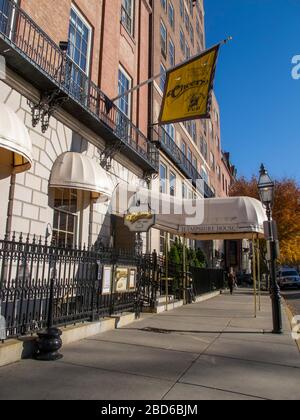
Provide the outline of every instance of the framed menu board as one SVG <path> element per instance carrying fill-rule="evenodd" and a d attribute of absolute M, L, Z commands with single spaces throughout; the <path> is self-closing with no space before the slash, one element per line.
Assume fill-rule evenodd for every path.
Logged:
<path fill-rule="evenodd" d="M 128 289 L 128 283 L 129 269 L 126 267 L 118 267 L 116 268 L 115 281 L 115 291 L 118 292 L 126 292 Z"/>
<path fill-rule="evenodd" d="M 103 295 L 107 294 L 111 294 L 112 290 L 112 279 L 113 267 L 111 266 L 104 266 L 103 269 L 103 273 L 102 280 L 103 278 L 102 285 L 102 293 Z"/>
<path fill-rule="evenodd" d="M 136 288 L 136 280 L 137 272 L 136 268 L 130 268 L 129 271 L 129 289 L 131 289 L 131 290 Z"/>

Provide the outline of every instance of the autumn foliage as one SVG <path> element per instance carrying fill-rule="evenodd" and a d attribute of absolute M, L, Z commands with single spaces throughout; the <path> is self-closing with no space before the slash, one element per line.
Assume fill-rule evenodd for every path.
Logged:
<path fill-rule="evenodd" d="M 273 210 L 273 217 L 276 221 L 278 225 L 278 229 L 281 251 L 280 263 L 283 264 L 296 265 L 300 263 L 300 188 L 296 181 L 289 179 L 285 179 L 276 182 L 274 207 Z M 257 186 L 258 180 L 254 177 L 249 181 L 244 178 L 239 179 L 231 188 L 231 196 L 247 196 L 259 199 L 259 195 Z"/>

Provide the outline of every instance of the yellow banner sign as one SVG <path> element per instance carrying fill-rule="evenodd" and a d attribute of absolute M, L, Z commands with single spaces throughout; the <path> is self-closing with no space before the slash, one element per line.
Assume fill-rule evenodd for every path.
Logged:
<path fill-rule="evenodd" d="M 201 118 L 209 118 L 210 108 L 210 97 L 213 86 L 216 65 L 220 44 L 198 56 L 168 72 L 167 77 L 163 102 L 159 121 L 160 125 Z"/>

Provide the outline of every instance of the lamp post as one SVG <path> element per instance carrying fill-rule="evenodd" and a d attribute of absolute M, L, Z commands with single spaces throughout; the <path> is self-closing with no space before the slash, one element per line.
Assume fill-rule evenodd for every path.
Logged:
<path fill-rule="evenodd" d="M 276 261 L 278 257 L 278 251 L 276 233 L 276 225 L 272 218 L 272 209 L 274 201 L 274 195 L 275 185 L 264 166 L 263 164 L 260 170 L 260 176 L 258 184 L 260 199 L 266 210 L 268 220 L 267 225 L 270 264 L 271 286 L 272 311 L 273 313 L 273 334 L 281 334 L 282 332 L 281 298 L 280 291 L 277 280 L 276 271 L 277 273 Z"/>

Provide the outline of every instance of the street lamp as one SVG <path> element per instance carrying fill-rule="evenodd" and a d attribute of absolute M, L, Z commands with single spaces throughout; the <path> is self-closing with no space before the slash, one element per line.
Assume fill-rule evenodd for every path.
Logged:
<path fill-rule="evenodd" d="M 272 209 L 274 201 L 275 185 L 264 166 L 265 165 L 261 165 L 259 182 L 258 183 L 259 194 L 262 203 L 266 209 L 268 220 L 267 224 L 268 240 L 270 255 L 271 292 L 272 305 L 273 317 L 273 334 L 281 334 L 282 332 L 281 297 L 276 275 L 277 273 L 276 261 L 278 257 L 278 251 L 276 233 L 276 223 L 272 219 Z"/>

